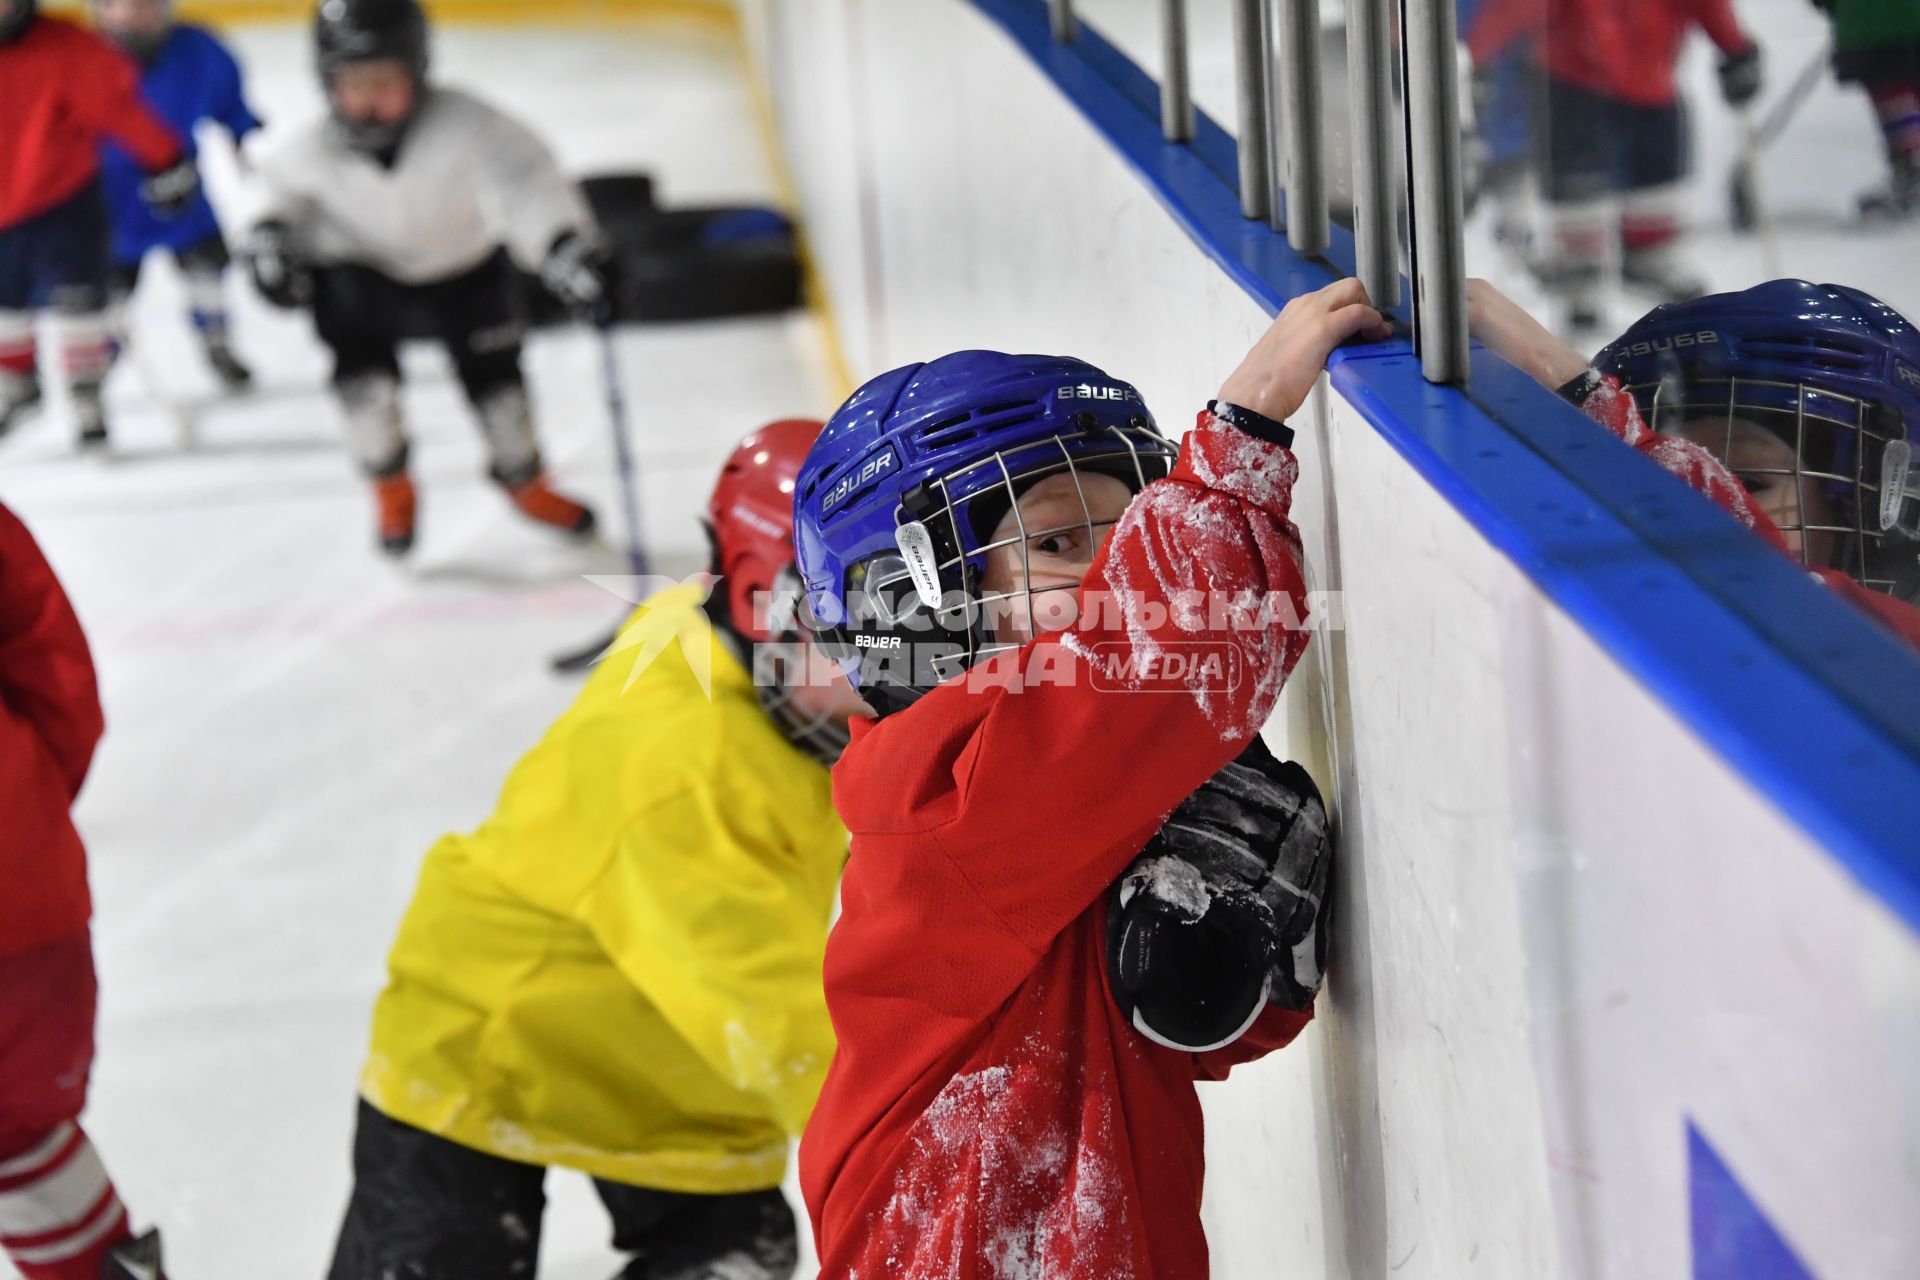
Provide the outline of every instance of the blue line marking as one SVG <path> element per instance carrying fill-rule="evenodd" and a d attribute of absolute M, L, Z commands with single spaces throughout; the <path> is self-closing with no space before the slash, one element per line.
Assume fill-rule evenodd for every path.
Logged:
<path fill-rule="evenodd" d="M 1331 382 L 1470 523 L 1752 784 L 1825 846 L 1861 884 L 1920 932 L 1920 661 L 1898 640 L 1735 524 L 1723 512 L 1497 357 L 1476 346 L 1470 391 L 1426 384 L 1404 338 L 1335 353 Z M 1052 42 L 1043 0 L 970 0 L 1012 38 L 1137 173 L 1195 243 L 1268 311 L 1354 271 L 1352 235 L 1335 226 L 1330 250 L 1318 259 L 1298 254 L 1264 224 L 1241 217 L 1233 139 L 1201 111 L 1192 148 L 1161 139 L 1155 82 L 1083 21 L 1072 44 Z M 1404 330 L 1410 318 L 1403 306 L 1392 313 Z"/>
<path fill-rule="evenodd" d="M 1815 1280 L 1814 1276 L 1692 1122 L 1687 1123 L 1690 1218 L 1693 1280 Z"/>

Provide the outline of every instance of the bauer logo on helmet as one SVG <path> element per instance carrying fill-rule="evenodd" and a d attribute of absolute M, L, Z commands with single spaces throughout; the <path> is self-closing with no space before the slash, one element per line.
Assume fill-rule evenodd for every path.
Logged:
<path fill-rule="evenodd" d="M 1702 330 L 1689 333 L 1677 334 L 1671 337 L 1636 342 L 1623 349 L 1623 354 L 1629 356 L 1642 356 L 1674 349 L 1718 344 L 1722 342 L 1721 334 L 1711 330 Z"/>
<path fill-rule="evenodd" d="M 866 459 L 856 468 L 851 468 L 836 480 L 821 498 L 820 511 L 823 517 L 831 513 L 849 499 L 882 476 L 894 470 L 897 465 L 896 455 L 890 447 Z"/>
<path fill-rule="evenodd" d="M 1138 392 L 1127 386 L 1099 386 L 1083 383 L 1075 385 L 1059 387 L 1056 398 L 1063 400 L 1120 401 L 1142 401 Z"/>

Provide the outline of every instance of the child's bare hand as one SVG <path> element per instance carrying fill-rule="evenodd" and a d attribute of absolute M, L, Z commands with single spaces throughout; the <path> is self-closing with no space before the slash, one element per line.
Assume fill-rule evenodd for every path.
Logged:
<path fill-rule="evenodd" d="M 1475 338 L 1549 388 L 1557 390 L 1581 375 L 1588 367 L 1588 360 L 1541 325 L 1535 318 L 1483 279 L 1468 280 L 1468 304 L 1470 331 Z"/>
<path fill-rule="evenodd" d="M 1370 303 L 1361 281 L 1349 278 L 1291 300 L 1221 388 L 1218 398 L 1282 422 L 1300 409 L 1335 347 L 1354 337 L 1378 341 L 1391 335 L 1390 325 Z"/>

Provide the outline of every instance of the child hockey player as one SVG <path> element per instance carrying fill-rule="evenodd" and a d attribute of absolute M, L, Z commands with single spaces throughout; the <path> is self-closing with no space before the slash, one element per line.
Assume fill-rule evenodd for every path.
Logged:
<path fill-rule="evenodd" d="M 1832 14 L 1835 38 L 1834 68 L 1841 82 L 1858 83 L 1870 96 L 1881 128 L 1891 173 L 1888 189 L 1862 198 L 1862 213 L 1870 217 L 1909 218 L 1920 215 L 1920 0 L 1813 0 Z"/>
<path fill-rule="evenodd" d="M 784 420 L 747 436 L 728 459 L 707 509 L 717 587 L 702 609 L 697 590 L 676 587 L 644 604 L 573 706 L 510 774 L 494 814 L 471 835 L 446 837 L 430 851 L 390 960 L 390 981 L 376 1008 L 353 1155 L 356 1181 L 330 1274 L 332 1280 L 528 1280 L 535 1272 L 546 1165 L 574 1168 L 594 1176 L 632 1280 L 725 1276 L 739 1280 L 784 1280 L 797 1265 L 796 1219 L 779 1190 L 791 1145 L 812 1107 L 833 1046 L 819 982 L 826 928 L 847 840 L 831 806 L 827 768 L 844 743 L 846 718 L 859 704 L 842 678 L 768 607 L 767 596 L 792 575 L 791 487 L 820 423 Z"/>
<path fill-rule="evenodd" d="M 224 281 L 231 257 L 213 210 L 202 192 L 177 218 L 161 219 L 139 198 L 140 173 L 135 161 L 123 150 L 110 144 L 103 153 L 103 180 L 112 221 L 115 295 L 123 302 L 134 292 L 146 254 L 157 249 L 172 254 L 185 281 L 192 323 L 210 365 L 224 386 L 236 390 L 250 384 L 251 373 L 232 351 Z M 203 122 L 215 122 L 227 130 L 236 147 L 260 125 L 244 100 L 240 68 L 220 41 L 205 28 L 173 21 L 171 0 L 89 0 L 94 27 L 127 53 L 142 69 L 141 87 L 147 103 L 169 123 L 193 155 L 195 128 Z"/>
<path fill-rule="evenodd" d="M 415 0 L 324 0 L 314 21 L 318 68 L 331 104 L 331 117 L 300 128 L 256 158 L 267 205 L 247 244 L 250 266 L 261 293 L 277 305 L 311 307 L 317 332 L 334 356 L 332 383 L 345 415 L 350 449 L 375 486 L 380 544 L 389 554 L 405 554 L 414 541 L 416 496 L 408 471 L 408 440 L 400 410 L 398 348 L 405 316 L 421 315 L 444 343 L 483 430 L 493 477 L 525 516 L 582 536 L 595 525 L 591 510 L 553 490 L 544 474 L 520 362 L 525 323 L 512 254 L 540 269 L 549 286 L 584 313 L 608 303 L 608 261 L 584 201 L 542 142 L 518 122 L 462 91 L 429 84 L 427 19 Z"/>
<path fill-rule="evenodd" d="M 51 310 L 62 323 L 62 357 L 82 446 L 99 447 L 109 439 L 101 392 L 109 361 L 107 224 L 100 184 L 99 146 L 109 138 L 124 146 L 144 175 L 139 196 L 164 216 L 183 210 L 198 188 L 194 165 L 176 135 L 140 101 L 135 69 L 105 41 L 65 20 L 38 14 L 35 0 L 0 0 L 0 210 L 0 437 L 42 400 L 34 325 L 37 311 Z"/>
<path fill-rule="evenodd" d="M 1551 259 L 1540 266 L 1567 304 L 1570 325 L 1585 331 L 1601 324 L 1601 293 L 1616 240 L 1621 250 L 1620 273 L 1626 284 L 1670 301 L 1699 295 L 1705 287 L 1683 271 L 1676 252 L 1683 230 L 1680 186 L 1687 173 L 1689 142 L 1674 70 L 1686 38 L 1696 25 L 1707 32 L 1722 51 L 1718 78 L 1726 102 L 1741 107 L 1756 97 L 1762 85 L 1760 49 L 1737 23 L 1730 0 L 1487 0 L 1468 37 L 1476 69 L 1489 73 L 1516 34 L 1530 42 L 1546 75 L 1537 167 L 1549 207 Z"/>
<path fill-rule="evenodd" d="M 1334 345 L 1387 330 L 1355 280 L 1292 301 L 1202 415 L 1174 465 L 1136 390 L 1079 360 L 968 351 L 882 374 L 842 406 L 810 456 L 795 495 L 796 550 L 815 632 L 837 653 L 881 718 L 857 723 L 834 788 L 853 845 L 824 977 L 839 1047 L 802 1149 L 802 1181 L 828 1280 L 1037 1275 L 1073 1280 L 1206 1276 L 1207 1248 L 1200 1221 L 1203 1127 L 1194 1085 L 1290 1040 L 1308 1020 L 1319 901 L 1299 869 L 1324 868 L 1325 824 L 1317 799 L 1262 762 L 1229 767 L 1253 742 L 1306 641 L 1299 538 L 1286 518 L 1297 468 L 1284 419 L 1301 405 Z M 1233 943 L 1267 957 L 1250 1026 L 1170 1027 L 1135 1003 L 1136 978 L 1159 961 L 1128 946 L 1133 901 L 1145 891 L 1221 937 L 1248 925 L 1267 936 Z M 1226 971 L 1219 958 L 1187 955 L 1175 970 Z"/>
<path fill-rule="evenodd" d="M 61 586 L 26 528 L 0 505 L 0 816 L 0 1033 L 0 1249 L 28 1280 L 151 1280 L 159 1275 L 159 1239 L 151 1231 L 138 1242 L 98 1154 L 79 1125 L 94 1051 L 95 976 L 90 941 L 86 853 L 69 814 L 104 726 L 86 638 Z"/>
<path fill-rule="evenodd" d="M 1597 422 L 1708 497 L 1846 597 L 1920 648 L 1920 470 L 1913 445 L 1920 432 L 1920 333 L 1900 314 L 1861 290 L 1788 279 L 1653 309 L 1589 362 L 1483 280 L 1470 282 L 1470 314 L 1476 337 L 1584 410 Z"/>
<path fill-rule="evenodd" d="M 1475 71 L 1472 89 L 1475 130 L 1470 146 L 1480 194 L 1493 202 L 1495 241 L 1524 260 L 1533 255 L 1530 209 L 1536 194 L 1533 173 L 1533 137 L 1539 111 L 1540 75 L 1529 44 L 1513 32 L 1498 49 L 1475 45 L 1474 28 L 1491 7 L 1487 0 L 1459 0 L 1458 21 L 1462 39 L 1470 48 L 1479 47 L 1485 63 Z"/>

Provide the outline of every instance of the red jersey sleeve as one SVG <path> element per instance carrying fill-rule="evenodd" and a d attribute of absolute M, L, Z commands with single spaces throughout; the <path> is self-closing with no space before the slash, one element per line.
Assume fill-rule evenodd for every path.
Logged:
<path fill-rule="evenodd" d="M 149 174 L 165 170 L 183 156 L 183 143 L 172 128 L 147 105 L 141 93 L 137 68 L 128 57 L 99 38 L 90 36 L 92 49 L 84 72 L 71 83 L 72 107 L 91 127 L 120 144 Z"/>
<path fill-rule="evenodd" d="M 1745 486 L 1708 449 L 1687 440 L 1655 433 L 1646 425 L 1632 396 L 1623 390 L 1617 379 L 1607 374 L 1579 406 L 1590 418 L 1710 499 L 1786 555 L 1787 543 L 1775 523 L 1753 500 Z M 1826 585 L 1888 626 L 1915 648 L 1920 648 L 1920 608 L 1863 586 L 1838 570 L 1826 569 L 1816 573 Z"/>
<path fill-rule="evenodd" d="M 1239 753 L 1271 713 L 1282 684 L 1308 642 L 1299 539 L 1287 516 L 1298 467 L 1292 454 L 1203 416 L 1169 478 L 1149 485 L 1126 510 L 1081 586 L 1079 622 L 932 690 L 909 710 L 862 731 L 835 776 L 837 807 L 864 844 L 865 890 L 888 895 L 939 896 L 956 981 L 949 988 L 958 1016 L 974 1017 L 995 1004 L 1062 930 L 1100 897 L 1177 802 Z M 943 949 L 943 939 L 899 940 L 924 955 Z"/>
<path fill-rule="evenodd" d="M 1599 376 L 1598 386 L 1578 405 L 1588 417 L 1705 496 L 1783 553 L 1787 544 L 1774 522 L 1754 501 L 1745 486 L 1707 449 L 1690 441 L 1655 433 L 1644 421 L 1631 394 L 1627 393 L 1613 375 Z"/>
<path fill-rule="evenodd" d="M 1750 47 L 1752 41 L 1740 25 L 1733 9 L 1732 0 L 1692 0 L 1693 18 L 1724 53 L 1733 53 Z"/>
<path fill-rule="evenodd" d="M 1547 9 L 1546 0 L 1487 0 L 1479 9 L 1463 37 L 1476 68 L 1486 70 L 1516 39 L 1536 37 L 1546 29 Z"/>
<path fill-rule="evenodd" d="M 69 803 L 77 795 L 104 727 L 93 664 L 85 637 L 66 595 L 30 533 L 12 512 L 0 505 L 0 696 L 19 724 L 33 730 L 56 767 Z"/>

